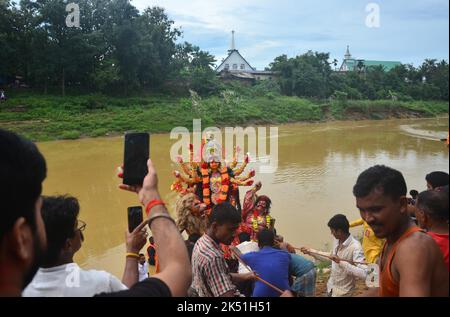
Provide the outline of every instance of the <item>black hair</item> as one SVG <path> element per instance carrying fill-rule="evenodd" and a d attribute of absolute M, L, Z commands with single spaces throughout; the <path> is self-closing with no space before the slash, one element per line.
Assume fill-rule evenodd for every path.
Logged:
<path fill-rule="evenodd" d="M 197 241 L 201 236 L 201 235 L 197 233 L 193 233 L 189 235 L 188 240 L 193 243 L 196 243 Z"/>
<path fill-rule="evenodd" d="M 274 231 L 271 229 L 265 228 L 260 231 L 259 231 L 257 236 L 258 240 L 258 243 L 260 247 L 268 246 L 270 247 L 274 245 L 275 235 Z"/>
<path fill-rule="evenodd" d="M 229 202 L 225 202 L 214 206 L 210 215 L 208 221 L 210 225 L 215 222 L 220 225 L 229 224 L 238 224 L 242 221 L 240 212 L 233 206 Z"/>
<path fill-rule="evenodd" d="M 427 214 L 433 219 L 438 221 L 442 221 L 444 222 L 449 220 L 449 197 L 447 193 L 430 190 L 423 192 L 419 194 L 417 201 L 417 207 L 422 210 Z"/>
<path fill-rule="evenodd" d="M 440 171 L 436 171 L 430 173 L 426 175 L 425 179 L 432 187 L 434 189 L 438 187 L 443 187 L 449 185 L 449 174 L 445 172 Z"/>
<path fill-rule="evenodd" d="M 145 256 L 143 253 L 139 253 L 139 255 L 140 257 Z"/>
<path fill-rule="evenodd" d="M 411 190 L 409 193 L 412 198 L 415 199 L 416 199 L 419 194 L 420 193 L 416 190 Z"/>
<path fill-rule="evenodd" d="M 259 196 L 258 196 L 256 200 L 255 205 L 257 205 L 260 201 L 264 201 L 266 202 L 266 206 L 267 210 L 270 210 L 272 203 L 271 199 L 267 196 L 263 195 Z"/>
<path fill-rule="evenodd" d="M 349 233 L 349 226 L 350 228 L 349 222 L 345 215 L 339 214 L 337 214 L 330 219 L 328 223 L 328 227 L 335 230 L 341 229 L 344 233 Z"/>
<path fill-rule="evenodd" d="M 240 232 L 238 236 L 240 243 L 247 242 L 245 241 L 250 241 L 251 237 L 250 236 L 247 232 Z"/>
<path fill-rule="evenodd" d="M 154 239 L 153 236 L 150 236 L 149 239 L 149 243 L 153 244 L 154 243 Z"/>
<path fill-rule="evenodd" d="M 63 249 L 67 239 L 75 237 L 75 227 L 79 211 L 79 204 L 76 198 L 69 196 L 56 196 L 52 197 L 43 197 L 42 214 L 47 237 L 47 251 L 44 260 L 44 264 L 47 266 L 53 266 L 58 260 L 60 254 Z"/>
<path fill-rule="evenodd" d="M 11 230 L 14 224 L 20 217 L 24 217 L 34 231 L 36 229 L 35 214 L 35 205 L 41 194 L 42 190 L 42 183 L 46 176 L 46 163 L 44 158 L 35 145 L 30 141 L 14 133 L 0 129 L 0 225 L 0 242 L 5 234 Z"/>
<path fill-rule="evenodd" d="M 407 191 L 407 188 L 405 180 L 401 172 L 383 165 L 376 165 L 366 170 L 360 174 L 353 188 L 353 193 L 355 197 L 360 198 L 365 197 L 370 194 L 374 190 L 382 189 L 384 194 L 391 197 L 394 200 L 406 195 Z"/>
<path fill-rule="evenodd" d="M 440 192 L 442 192 L 446 194 L 448 197 L 449 195 L 449 185 L 445 185 L 447 186 L 441 187 Z"/>

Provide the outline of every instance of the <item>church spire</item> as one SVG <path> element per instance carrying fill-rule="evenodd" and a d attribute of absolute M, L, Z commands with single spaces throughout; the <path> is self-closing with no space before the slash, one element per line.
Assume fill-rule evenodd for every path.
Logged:
<path fill-rule="evenodd" d="M 231 47 L 231 51 L 232 51 L 236 50 L 235 45 L 235 32 L 233 29 L 232 34 Z"/>
<path fill-rule="evenodd" d="M 346 55 L 345 53 L 344 58 L 346 59 L 351 59 L 352 57 L 349 50 L 349 45 L 347 45 Z"/>

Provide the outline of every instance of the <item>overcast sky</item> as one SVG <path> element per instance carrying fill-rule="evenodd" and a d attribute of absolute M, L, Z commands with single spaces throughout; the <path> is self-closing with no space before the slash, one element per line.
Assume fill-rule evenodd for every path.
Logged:
<path fill-rule="evenodd" d="M 132 4 L 141 10 L 149 6 L 159 6 L 165 8 L 169 16 L 183 32 L 183 40 L 194 44 L 216 56 L 218 63 L 225 57 L 230 46 L 232 29 L 236 31 L 236 47 L 253 67 L 263 69 L 279 55 L 286 54 L 291 57 L 310 50 L 330 53 L 331 57 L 342 61 L 346 46 L 350 44 L 350 51 L 356 59 L 394 60 L 418 65 L 426 58 L 449 59 L 449 0 L 385 0 L 379 1 L 345 0 L 131 0 Z M 379 6 L 379 27 L 370 28 L 366 24 L 367 16 L 376 12 L 367 12 L 366 7 L 370 2 Z M 377 20 L 370 19 L 374 24 Z"/>

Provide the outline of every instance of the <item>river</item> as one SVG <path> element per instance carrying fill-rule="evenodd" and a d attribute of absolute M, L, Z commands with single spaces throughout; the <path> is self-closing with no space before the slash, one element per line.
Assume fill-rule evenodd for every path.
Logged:
<path fill-rule="evenodd" d="M 447 136 L 448 118 L 410 119 L 378 121 L 334 122 L 313 124 L 305 123 L 279 126 L 278 169 L 275 174 L 257 174 L 255 179 L 264 183 L 260 193 L 272 198 L 272 214 L 276 221 L 277 231 L 295 246 L 308 246 L 324 250 L 330 245 L 331 237 L 327 222 L 336 213 L 346 214 L 350 221 L 359 217 L 351 190 L 359 173 L 374 164 L 384 164 L 400 170 L 407 181 L 408 189 L 426 190 L 425 174 L 435 170 L 448 171 L 449 151 L 439 139 Z M 111 137 L 68 141 L 41 142 L 38 146 L 46 158 L 48 166 L 48 176 L 44 183 L 44 195 L 69 194 L 78 198 L 81 206 L 80 218 L 86 222 L 85 241 L 75 260 L 84 268 L 106 270 L 121 278 L 125 262 L 125 230 L 127 226 L 127 206 L 139 205 L 135 194 L 120 191 L 117 187 L 120 181 L 116 176 L 116 170 L 123 158 L 123 137 Z M 160 192 L 173 213 L 177 195 L 169 190 L 173 180 L 172 171 L 178 167 L 170 161 L 169 150 L 176 141 L 169 138 L 169 134 L 151 135 L 151 156 L 158 171 Z M 249 168 L 258 168 L 259 162 L 249 164 Z M 356 236 L 362 229 L 351 229 Z M 246 191 L 241 188 L 241 200 Z"/>

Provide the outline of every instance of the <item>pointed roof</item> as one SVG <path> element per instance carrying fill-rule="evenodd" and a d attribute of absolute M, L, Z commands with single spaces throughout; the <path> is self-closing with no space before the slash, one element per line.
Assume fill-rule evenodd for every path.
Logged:
<path fill-rule="evenodd" d="M 349 50 L 349 45 L 347 45 L 346 55 L 345 53 L 344 58 L 346 59 L 351 59 L 352 57 Z"/>
<path fill-rule="evenodd" d="M 256 69 L 251 66 L 246 60 L 239 52 L 236 48 L 235 43 L 235 32 L 233 29 L 232 33 L 231 48 L 228 52 L 229 54 L 222 62 L 217 68 L 216 66 L 216 71 L 221 68 L 221 66 L 225 64 L 227 61 L 233 54 L 234 53 L 238 54 L 241 59 L 249 66 L 251 70 L 255 71 Z"/>
<path fill-rule="evenodd" d="M 234 51 L 236 49 L 235 46 L 235 39 L 234 34 L 235 36 L 235 32 L 233 29 L 232 34 L 231 49 L 231 51 Z"/>
<path fill-rule="evenodd" d="M 248 65 L 252 70 L 257 70 L 251 66 L 246 60 L 239 52 L 239 51 L 235 49 L 236 50 L 231 50 L 230 49 L 229 54 L 223 61 L 216 69 L 216 70 L 220 68 L 222 65 L 226 63 L 229 58 L 230 58 L 233 53 L 235 53 L 239 55 Z"/>

